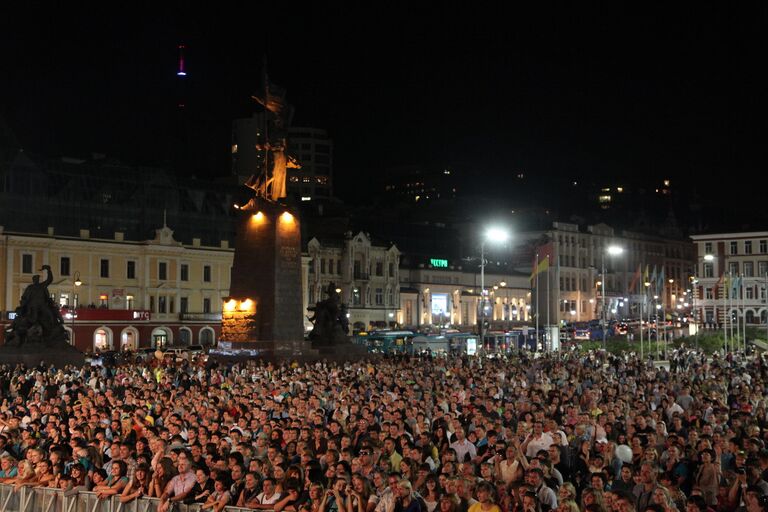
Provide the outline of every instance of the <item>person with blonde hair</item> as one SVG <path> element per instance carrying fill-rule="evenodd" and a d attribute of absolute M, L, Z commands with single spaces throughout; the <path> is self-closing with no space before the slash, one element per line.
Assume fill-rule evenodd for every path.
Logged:
<path fill-rule="evenodd" d="M 406 479 L 401 479 L 398 483 L 395 489 L 396 496 L 394 512 L 420 512 L 421 507 L 419 503 L 415 498 L 411 483 Z"/>
<path fill-rule="evenodd" d="M 495 489 L 489 482 L 483 481 L 476 486 L 476 495 L 478 502 L 468 508 L 468 512 L 501 512 L 500 507 L 496 504 L 494 499 Z"/>

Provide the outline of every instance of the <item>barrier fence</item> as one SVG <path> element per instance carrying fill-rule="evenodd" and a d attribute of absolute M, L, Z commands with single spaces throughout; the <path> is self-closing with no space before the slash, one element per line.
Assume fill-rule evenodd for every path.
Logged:
<path fill-rule="evenodd" d="M 114 496 L 107 499 L 99 499 L 96 493 L 90 492 L 78 492 L 66 496 L 63 490 L 53 488 L 35 487 L 22 487 L 16 491 L 13 485 L 0 484 L 0 512 L 156 512 L 160 503 L 159 498 L 142 497 L 127 503 L 121 503 L 118 496 Z M 201 504 L 175 504 L 174 512 L 202 512 Z M 227 512 L 248 512 L 254 509 L 229 506 L 223 509 Z"/>

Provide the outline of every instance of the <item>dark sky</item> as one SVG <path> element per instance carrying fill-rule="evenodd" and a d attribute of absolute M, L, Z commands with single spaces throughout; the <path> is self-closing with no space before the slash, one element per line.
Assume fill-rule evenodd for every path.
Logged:
<path fill-rule="evenodd" d="M 366 175 L 393 164 L 470 162 L 492 181 L 520 171 L 539 178 L 606 176 L 668 176 L 716 194 L 725 183 L 764 185 L 765 129 L 766 7 L 758 2 L 732 2 L 719 7 L 661 5 L 656 11 L 645 6 L 550 5 L 538 12 L 510 8 L 506 2 L 414 5 L 362 2 L 338 7 L 326 2 L 280 5 L 276 2 L 212 3 L 204 9 L 171 2 L 78 5 L 68 2 L 32 2 L 21 8 L 0 7 L 0 113 L 27 149 L 48 155 L 106 153 L 130 162 L 162 162 L 173 158 L 173 138 L 179 129 L 177 102 L 184 97 L 199 173 L 226 174 L 230 120 L 251 115 L 255 105 L 248 98 L 258 87 L 263 54 L 268 55 L 270 78 L 288 89 L 288 99 L 297 106 L 294 124 L 329 128 L 335 141 L 337 176 L 346 182 L 345 192 L 366 188 Z M 178 42 L 186 43 L 188 76 L 183 82 L 175 76 Z"/>

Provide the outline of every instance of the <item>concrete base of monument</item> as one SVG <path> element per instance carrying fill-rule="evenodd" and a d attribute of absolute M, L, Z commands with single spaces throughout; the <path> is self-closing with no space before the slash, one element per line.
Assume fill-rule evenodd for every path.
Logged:
<path fill-rule="evenodd" d="M 313 347 L 310 341 L 303 340 L 284 341 L 276 342 L 270 341 L 226 342 L 220 341 L 218 346 L 209 351 L 209 356 L 219 359 L 255 359 L 313 361 L 322 359 L 339 360 L 358 360 L 368 356 L 366 347 L 349 342 L 327 346 Z"/>
<path fill-rule="evenodd" d="M 57 369 L 69 365 L 81 367 L 85 364 L 85 355 L 74 347 L 65 343 L 53 346 L 49 346 L 42 344 L 27 344 L 19 346 L 12 346 L 6 345 L 0 346 L 0 364 L 7 364 L 11 365 L 22 364 L 28 367 L 36 367 L 42 363 L 47 366 L 53 364 Z"/>

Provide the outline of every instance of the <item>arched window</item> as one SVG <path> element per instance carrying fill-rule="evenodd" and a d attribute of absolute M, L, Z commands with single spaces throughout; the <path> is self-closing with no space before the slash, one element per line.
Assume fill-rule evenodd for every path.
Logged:
<path fill-rule="evenodd" d="M 138 335 L 135 329 L 130 327 L 123 330 L 121 334 L 120 341 L 120 349 L 124 351 L 130 350 L 132 351 L 137 349 L 138 345 Z"/>
<path fill-rule="evenodd" d="M 205 327 L 200 330 L 200 343 L 205 346 L 212 346 L 214 343 L 214 331 L 209 327 Z"/>
<path fill-rule="evenodd" d="M 162 327 L 158 327 L 152 331 L 152 345 L 153 347 L 161 350 L 165 349 L 168 345 L 173 343 L 173 341 L 170 330 L 166 328 Z"/>
<path fill-rule="evenodd" d="M 189 328 L 183 327 L 179 329 L 179 344 L 184 345 L 190 345 L 192 342 L 192 332 Z"/>
<path fill-rule="evenodd" d="M 105 327 L 101 327 L 94 331 L 94 339 L 93 341 L 94 351 L 99 352 L 113 349 L 112 348 L 112 334 L 111 330 Z"/>

